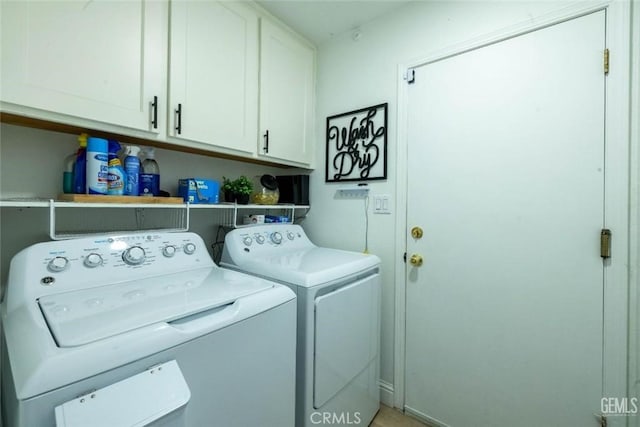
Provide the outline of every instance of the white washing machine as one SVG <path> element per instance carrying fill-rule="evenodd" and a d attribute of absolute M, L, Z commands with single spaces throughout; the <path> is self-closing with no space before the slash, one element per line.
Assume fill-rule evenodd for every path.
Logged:
<path fill-rule="evenodd" d="M 368 425 L 379 409 L 379 343 L 381 282 L 379 272 L 380 260 L 377 256 L 314 246 L 299 225 L 273 224 L 254 226 L 233 230 L 226 235 L 221 265 L 285 284 L 296 292 L 298 299 L 296 426 L 339 425 Z"/>
<path fill-rule="evenodd" d="M 2 366 L 2 410 L 5 427 L 63 426 L 70 427 L 121 427 L 154 425 L 199 427 L 208 425 L 231 426 L 294 426 L 296 307 L 295 295 L 289 288 L 266 280 L 217 267 L 213 262 L 202 239 L 194 233 L 150 233 L 86 238 L 36 244 L 18 253 L 11 262 L 7 292 L 2 307 L 2 327 L 4 342 Z"/>

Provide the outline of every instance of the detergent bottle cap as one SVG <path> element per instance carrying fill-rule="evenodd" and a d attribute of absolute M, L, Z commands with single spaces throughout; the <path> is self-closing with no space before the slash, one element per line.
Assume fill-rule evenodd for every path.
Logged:
<path fill-rule="evenodd" d="M 121 145 L 115 140 L 108 140 L 108 153 L 116 155 L 121 149 Z"/>
<path fill-rule="evenodd" d="M 80 147 L 86 147 L 87 145 L 87 140 L 89 136 L 88 134 L 84 133 L 83 133 L 78 136 L 78 142 Z"/>
<path fill-rule="evenodd" d="M 147 159 L 154 159 L 155 157 L 155 148 L 153 147 L 145 147 L 143 151 Z"/>

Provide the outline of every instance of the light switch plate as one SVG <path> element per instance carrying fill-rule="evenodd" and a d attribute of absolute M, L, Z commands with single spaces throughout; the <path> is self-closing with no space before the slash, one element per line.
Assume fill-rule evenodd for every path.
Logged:
<path fill-rule="evenodd" d="M 391 199 L 390 195 L 386 194 L 378 194 L 373 196 L 373 214 L 391 214 Z"/>

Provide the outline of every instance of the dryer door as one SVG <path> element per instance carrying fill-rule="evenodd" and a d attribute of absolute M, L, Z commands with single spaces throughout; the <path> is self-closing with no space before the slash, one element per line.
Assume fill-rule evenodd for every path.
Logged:
<path fill-rule="evenodd" d="M 378 356 L 379 342 L 380 298 L 380 279 L 378 273 L 372 275 L 319 297 L 315 299 L 315 348 L 314 371 L 314 407 L 317 409 L 321 407 L 337 393 L 347 385 L 371 363 Z"/>

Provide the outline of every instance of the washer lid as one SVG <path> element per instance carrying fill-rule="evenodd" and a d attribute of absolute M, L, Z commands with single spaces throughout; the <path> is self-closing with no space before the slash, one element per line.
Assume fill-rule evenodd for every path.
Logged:
<path fill-rule="evenodd" d="M 158 322 L 168 322 L 201 312 L 232 304 L 242 297 L 271 288 L 273 284 L 244 274 L 214 267 L 191 271 L 82 290 L 45 296 L 38 300 L 40 308 L 59 347 L 75 347 Z"/>
<path fill-rule="evenodd" d="M 270 256 L 248 256 L 232 260 L 235 264 L 234 268 L 270 279 L 306 287 L 310 287 L 335 281 L 350 275 L 371 269 L 379 265 L 380 259 L 374 255 L 320 247 L 313 247 L 308 249 L 297 249 L 282 252 L 276 249 Z"/>

